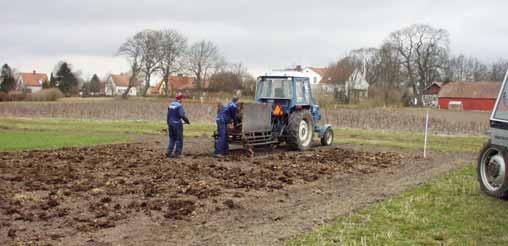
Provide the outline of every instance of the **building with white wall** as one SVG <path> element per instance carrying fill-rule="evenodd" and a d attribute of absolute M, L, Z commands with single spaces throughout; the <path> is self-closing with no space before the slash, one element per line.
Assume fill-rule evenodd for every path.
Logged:
<path fill-rule="evenodd" d="M 129 83 L 130 75 L 126 74 L 111 74 L 108 78 L 106 82 L 105 94 L 108 96 L 112 96 L 123 95 L 124 92 L 128 89 Z M 132 86 L 129 91 L 128 95 L 131 96 L 136 96 L 137 94 L 137 88 L 138 84 L 141 84 L 138 82 Z"/>
<path fill-rule="evenodd" d="M 43 87 L 43 83 L 47 82 L 48 81 L 48 77 L 46 74 L 42 73 L 38 73 L 34 70 L 33 72 L 29 73 L 22 73 L 18 74 L 20 75 L 17 83 L 18 87 L 18 89 L 28 92 L 34 93 L 40 91 Z"/>

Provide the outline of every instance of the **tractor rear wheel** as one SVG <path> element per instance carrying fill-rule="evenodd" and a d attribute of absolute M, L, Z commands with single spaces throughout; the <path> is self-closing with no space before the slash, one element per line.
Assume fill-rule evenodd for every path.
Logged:
<path fill-rule="evenodd" d="M 507 166 L 505 161 L 507 156 L 505 151 L 497 146 L 491 145 L 489 140 L 482 150 L 478 160 L 477 172 L 481 190 L 487 194 L 496 197 L 505 199 L 508 198 L 508 173 Z"/>
<path fill-rule="evenodd" d="M 305 150 L 311 146 L 313 135 L 314 130 L 312 123 L 312 117 L 311 113 L 307 110 L 300 110 L 302 111 L 297 111 L 290 114 L 288 124 L 288 132 L 287 141 L 288 145 L 291 149 L 298 150 Z"/>

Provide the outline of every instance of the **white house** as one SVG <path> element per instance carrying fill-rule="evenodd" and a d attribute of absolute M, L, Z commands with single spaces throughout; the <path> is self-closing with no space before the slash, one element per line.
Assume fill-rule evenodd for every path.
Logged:
<path fill-rule="evenodd" d="M 359 69 L 355 69 L 347 79 L 344 83 L 338 84 L 331 84 L 333 83 L 328 84 L 324 83 L 322 88 L 326 88 L 326 91 L 332 91 L 337 94 L 340 99 L 338 100 L 346 100 L 351 103 L 355 103 L 359 102 L 368 97 L 369 84 L 366 79 L 364 73 Z"/>
<path fill-rule="evenodd" d="M 304 68 L 303 71 L 309 78 L 311 85 L 311 86 L 315 87 L 319 85 L 326 76 L 327 70 L 327 68 L 307 67 L 308 68 Z"/>
<path fill-rule="evenodd" d="M 354 71 L 345 83 L 345 86 L 346 92 L 351 93 L 357 93 L 359 97 L 367 97 L 368 95 L 369 84 L 366 79 L 364 73 L 359 69 L 355 69 Z"/>
<path fill-rule="evenodd" d="M 42 88 L 43 83 L 47 82 L 48 78 L 46 74 L 42 73 L 37 73 L 35 70 L 31 73 L 20 73 L 20 75 L 17 84 L 18 84 L 18 88 L 25 91 L 34 93 L 39 91 L 43 89 Z"/>
<path fill-rule="evenodd" d="M 299 65 L 298 65 L 294 68 L 288 69 L 274 70 L 268 74 L 274 75 L 272 74 L 286 74 L 290 76 L 295 76 L 308 77 L 311 85 L 314 88 L 318 86 L 325 77 L 327 72 L 327 68 L 307 67 L 303 67 Z M 294 74 L 294 75 L 290 75 L 290 74 Z"/>
<path fill-rule="evenodd" d="M 106 82 L 105 94 L 108 96 L 112 96 L 121 95 L 127 90 L 129 83 L 130 76 L 126 74 L 111 74 L 108 78 Z M 128 95 L 133 96 L 137 95 L 137 85 L 140 83 L 138 82 L 130 88 Z"/>

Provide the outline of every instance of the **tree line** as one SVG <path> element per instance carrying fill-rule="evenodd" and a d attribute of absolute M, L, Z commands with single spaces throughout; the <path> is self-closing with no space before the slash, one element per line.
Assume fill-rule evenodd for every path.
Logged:
<path fill-rule="evenodd" d="M 214 42 L 207 40 L 203 40 L 193 43 L 189 46 L 187 38 L 181 33 L 175 30 L 170 29 L 162 30 L 151 30 L 147 29 L 139 32 L 125 41 L 118 50 L 117 54 L 126 58 L 130 67 L 129 71 L 130 75 L 128 89 L 124 92 L 123 97 L 127 96 L 131 88 L 135 86 L 140 77 L 142 78 L 144 85 L 141 95 L 146 96 L 149 88 L 151 79 L 155 75 L 159 75 L 163 78 L 164 94 L 169 95 L 172 89 L 169 83 L 169 77 L 174 74 L 179 73 L 191 74 L 195 79 L 197 89 L 202 89 L 208 81 L 212 90 L 220 90 L 230 88 L 251 88 L 250 83 L 255 80 L 246 71 L 241 64 L 227 64 L 218 47 Z"/>
<path fill-rule="evenodd" d="M 380 46 L 375 48 L 363 48 L 352 51 L 337 61 L 328 66 L 328 76 L 333 84 L 343 84 L 355 69 L 365 68 L 365 77 L 374 91 L 386 93 L 385 99 L 389 101 L 389 94 L 395 90 L 404 93 L 411 91 L 409 98 L 416 99 L 417 105 L 422 105 L 423 90 L 435 81 L 447 82 L 454 81 L 480 81 L 484 80 L 501 81 L 508 68 L 508 60 L 502 59 L 490 64 L 483 63 L 478 58 L 466 56 L 462 54 L 456 55 L 451 55 L 449 46 L 450 42 L 449 34 L 447 30 L 433 27 L 428 25 L 415 24 L 390 33 Z"/>
<path fill-rule="evenodd" d="M 219 91 L 235 89 L 242 89 L 248 93 L 254 91 L 255 85 L 255 80 L 241 63 L 227 63 L 214 42 L 206 40 L 198 41 L 189 45 L 186 36 L 175 30 L 168 29 L 164 30 L 144 30 L 127 39 L 117 50 L 117 55 L 125 57 L 129 64 L 129 81 L 128 88 L 122 96 L 127 96 L 131 88 L 138 85 L 138 81 L 143 80 L 141 95 L 146 96 L 149 89 L 152 78 L 157 75 L 163 77 L 164 95 L 169 96 L 173 90 L 169 82 L 169 77 L 178 73 L 187 74 L 195 78 L 197 89 L 203 89 L 206 85 L 210 91 Z M 95 73 L 89 81 L 84 81 L 80 73 L 72 70 L 72 65 L 62 60 L 57 64 L 48 81 L 42 84 L 42 88 L 58 88 L 67 96 L 76 95 L 80 92 L 85 95 L 101 93 L 101 81 Z M 7 64 L 2 67 L 0 81 L 0 90 L 7 92 L 15 89 L 16 85 L 15 74 Z"/>
<path fill-rule="evenodd" d="M 51 72 L 49 80 L 43 82 L 41 86 L 43 89 L 58 88 L 64 95 L 69 96 L 78 95 L 79 92 L 85 90 L 98 93 L 100 92 L 100 81 L 97 75 L 94 75 L 90 81 L 84 81 L 81 77 L 81 73 L 72 70 L 72 65 L 65 61 L 61 61 L 57 63 L 53 72 Z M 1 69 L 0 78 L 0 91 L 7 93 L 16 89 L 18 80 L 21 75 L 7 64 L 4 64 Z"/>

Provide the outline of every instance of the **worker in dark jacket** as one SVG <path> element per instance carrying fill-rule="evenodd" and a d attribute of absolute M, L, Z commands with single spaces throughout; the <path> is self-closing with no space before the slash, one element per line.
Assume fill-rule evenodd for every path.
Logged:
<path fill-rule="evenodd" d="M 166 156 L 169 158 L 178 158 L 182 154 L 183 142 L 183 128 L 182 121 L 187 124 L 191 124 L 186 116 L 182 103 L 183 97 L 182 93 L 178 93 L 174 101 L 169 105 L 167 115 L 167 122 L 168 128 L 169 142 Z"/>
<path fill-rule="evenodd" d="M 219 108 L 218 113 L 216 118 L 217 128 L 218 137 L 215 146 L 215 156 L 218 157 L 229 154 L 228 134 L 227 125 L 232 122 L 236 125 L 238 122 L 237 113 L 238 109 L 238 105 L 237 105 L 239 98 L 235 96 L 229 104 L 225 107 Z"/>

